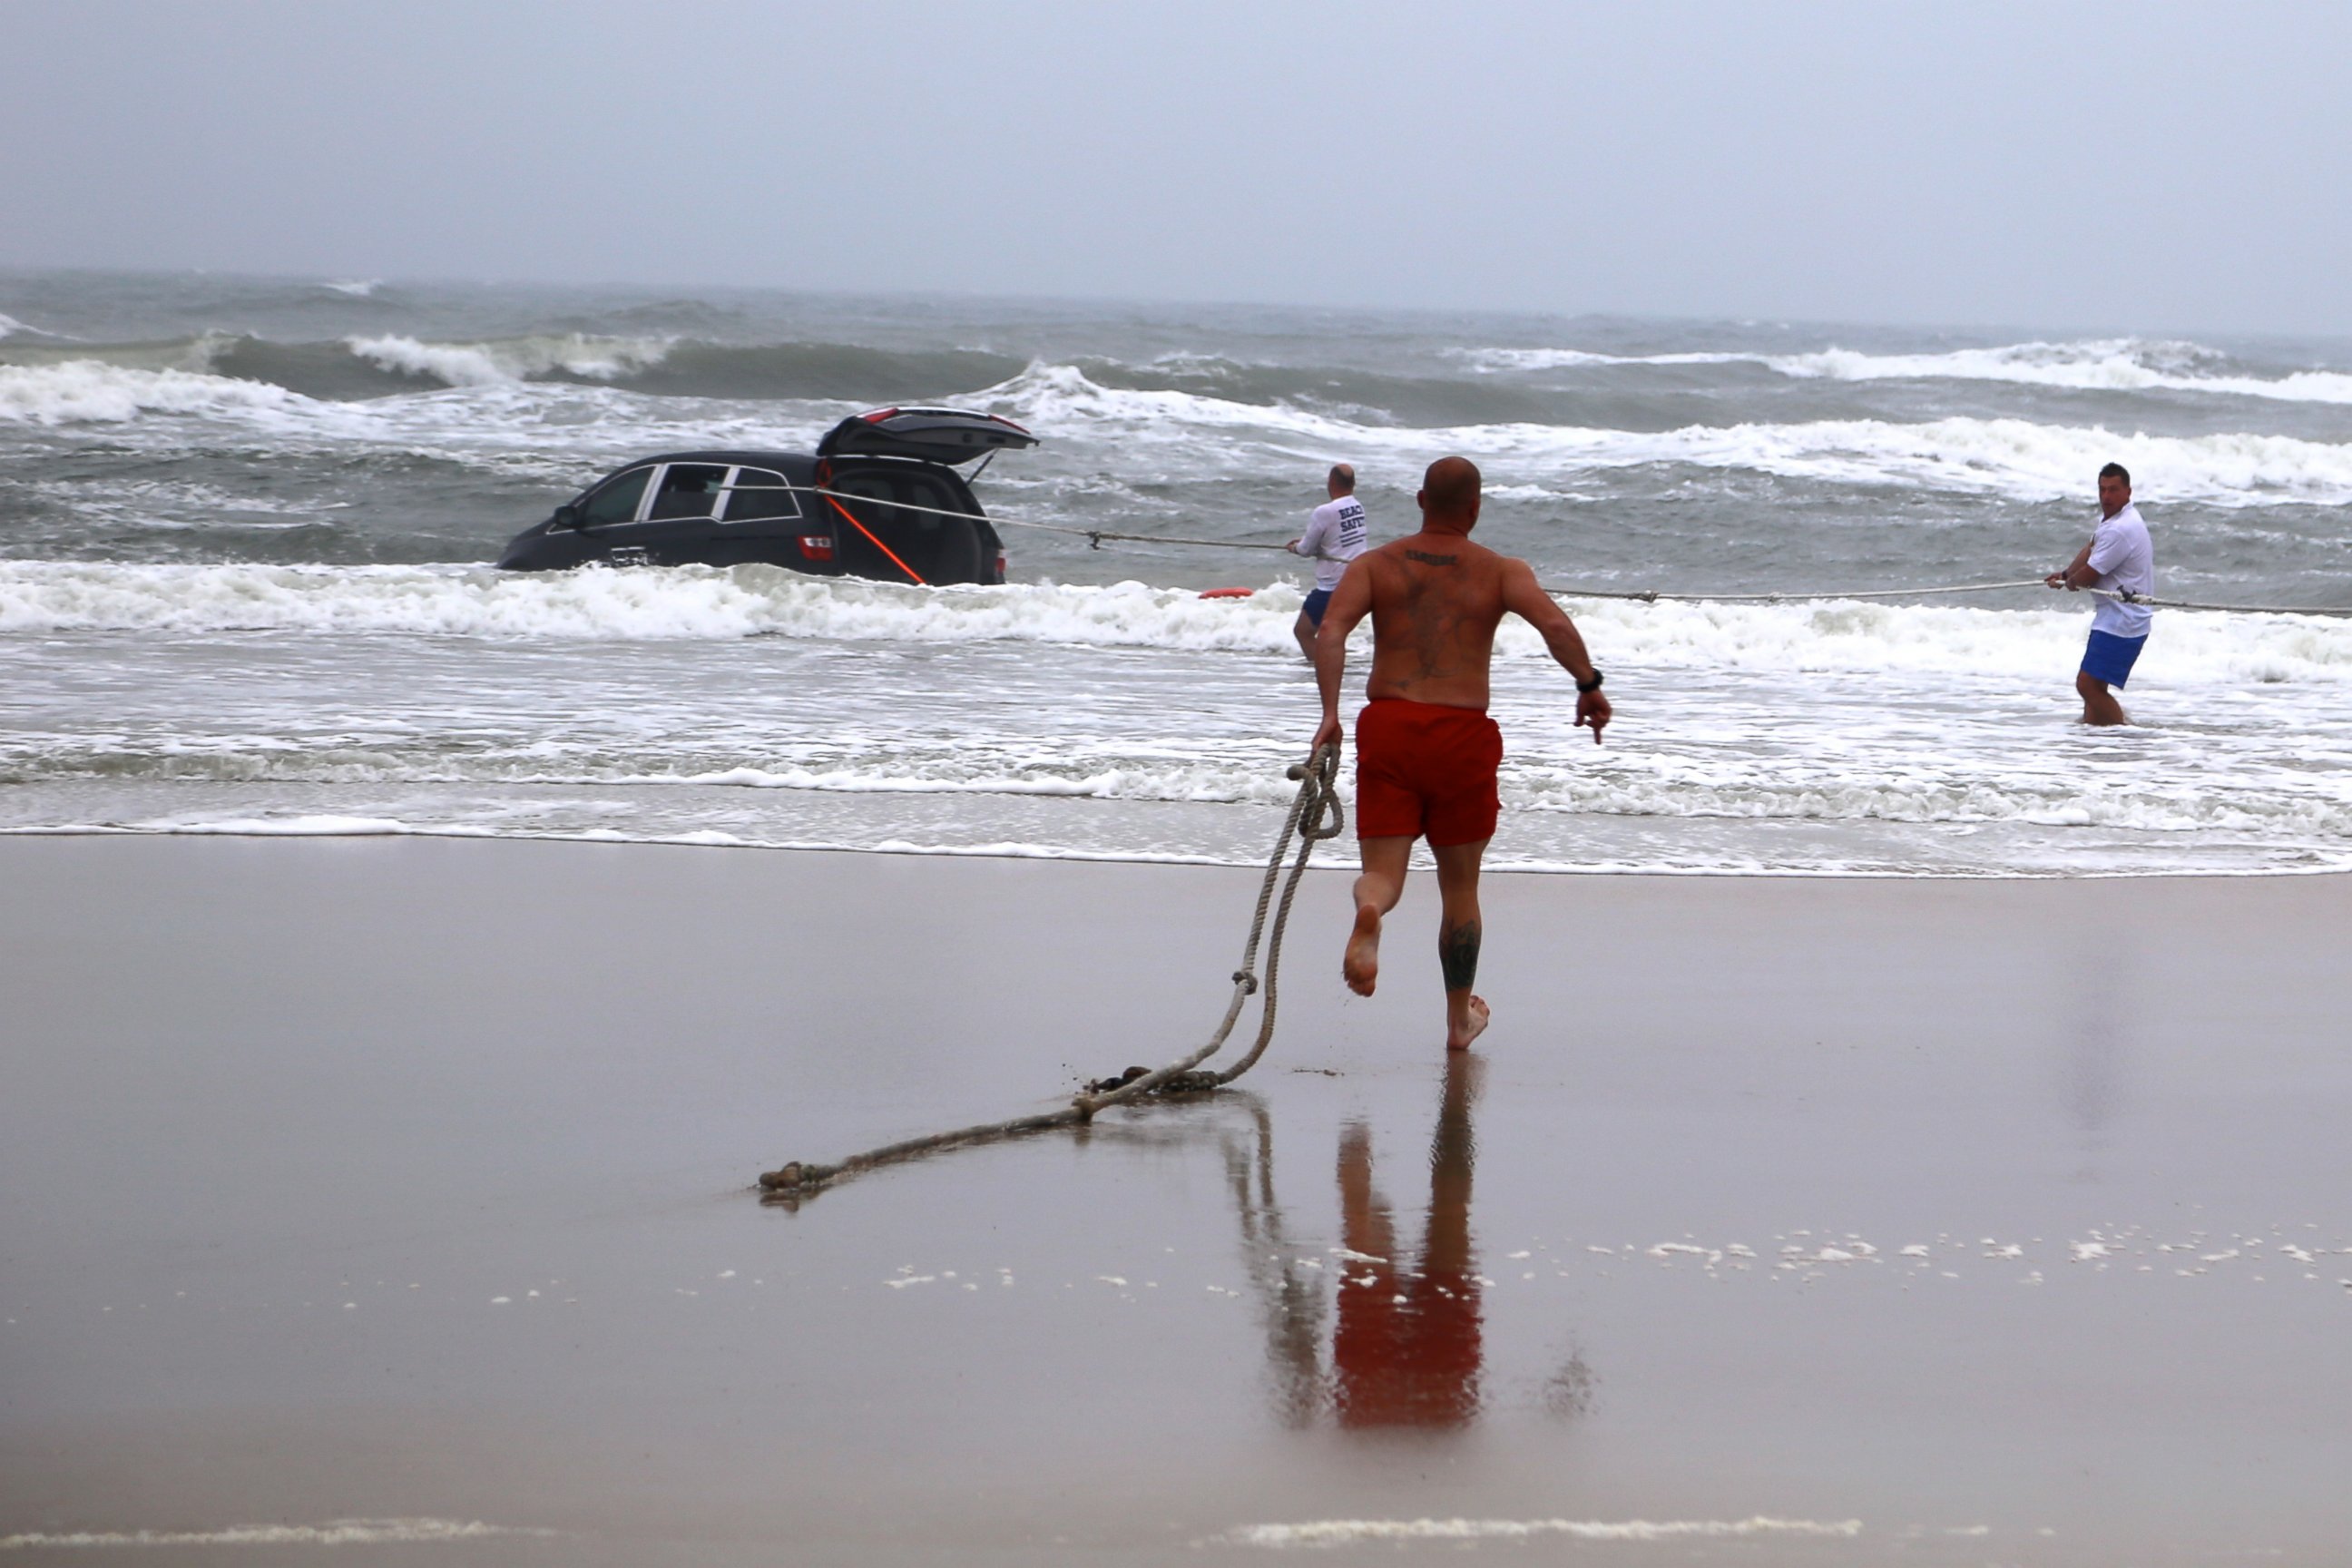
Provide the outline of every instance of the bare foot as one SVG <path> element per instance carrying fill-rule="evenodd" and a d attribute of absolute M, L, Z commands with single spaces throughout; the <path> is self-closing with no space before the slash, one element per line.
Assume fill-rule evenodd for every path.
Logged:
<path fill-rule="evenodd" d="M 1473 994 L 1468 1002 L 1468 1022 L 1459 1029 L 1449 1026 L 1446 1048 L 1450 1051 L 1464 1051 L 1486 1030 L 1490 1021 L 1490 1010 L 1484 999 Z"/>
<path fill-rule="evenodd" d="M 1381 914 L 1375 907 L 1368 905 L 1359 905 L 1355 924 L 1343 956 L 1343 976 L 1349 988 L 1360 995 L 1370 996 L 1374 994 L 1378 973 L 1378 950 L 1381 929 Z"/>

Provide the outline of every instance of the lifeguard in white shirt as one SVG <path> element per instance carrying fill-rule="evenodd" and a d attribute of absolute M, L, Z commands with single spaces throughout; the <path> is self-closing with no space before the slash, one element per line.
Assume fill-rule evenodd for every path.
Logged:
<path fill-rule="evenodd" d="M 1362 553 L 1369 544 L 1368 521 L 1362 504 L 1354 498 L 1356 477 L 1351 466 L 1342 462 L 1332 467 L 1327 480 L 1328 502 L 1314 509 L 1305 531 L 1286 546 L 1292 552 L 1317 559 L 1314 589 L 1308 594 L 1293 630 L 1303 654 L 1312 662 L 1317 634 L 1331 595 L 1344 574 L 1348 563 Z"/>
<path fill-rule="evenodd" d="M 2043 579 L 2050 587 L 2077 591 L 2089 588 L 2143 598 L 2152 596 L 2156 588 L 2150 533 L 2131 500 L 2131 478 L 2121 465 L 2110 461 L 2099 472 L 2098 486 L 2102 516 L 2093 535 L 2068 567 Z M 2147 639 L 2154 611 L 2148 605 L 2101 595 L 2075 685 L 2084 702 L 2083 723 L 2100 726 L 2128 724 L 2129 719 L 2113 691 L 2125 686 Z"/>

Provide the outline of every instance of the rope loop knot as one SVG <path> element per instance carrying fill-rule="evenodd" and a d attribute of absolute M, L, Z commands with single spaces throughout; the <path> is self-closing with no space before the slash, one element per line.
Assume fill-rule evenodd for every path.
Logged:
<path fill-rule="evenodd" d="M 1335 786 L 1339 748 L 1336 743 L 1326 743 L 1306 764 L 1292 764 L 1287 776 L 1301 782 L 1296 829 L 1302 838 L 1311 842 L 1327 840 L 1339 837 L 1344 827 L 1344 812 Z"/>
<path fill-rule="evenodd" d="M 1340 747 L 1330 742 L 1286 772 L 1299 786 L 1268 859 L 1225 1014 L 1207 1043 L 1157 1071 L 1133 1067 L 1117 1077 L 1090 1083 L 1063 1109 L 913 1138 L 856 1154 L 831 1166 L 796 1161 L 760 1177 L 764 1201 L 793 1205 L 844 1176 L 945 1149 L 1062 1127 L 1088 1125 L 1101 1111 L 1150 1094 L 1195 1095 L 1213 1092 L 1246 1073 L 1265 1053 L 1275 1033 L 1282 942 L 1293 900 L 1317 842 L 1339 836 L 1345 816 L 1335 785 Z M 1221 1070 L 1202 1070 L 1201 1065 L 1224 1047 L 1250 997 L 1263 994 L 1256 1040 L 1234 1064 Z M 1262 982 L 1255 970 L 1263 946 L 1265 973 Z"/>

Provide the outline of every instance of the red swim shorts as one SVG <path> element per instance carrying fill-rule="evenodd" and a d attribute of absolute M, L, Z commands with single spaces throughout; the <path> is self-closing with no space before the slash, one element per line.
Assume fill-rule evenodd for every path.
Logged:
<path fill-rule="evenodd" d="M 1504 752 L 1499 729 L 1484 710 L 1381 698 L 1367 704 L 1356 721 L 1358 838 L 1424 836 L 1433 847 L 1475 843 L 1493 837 L 1499 815 L 1497 771 Z"/>

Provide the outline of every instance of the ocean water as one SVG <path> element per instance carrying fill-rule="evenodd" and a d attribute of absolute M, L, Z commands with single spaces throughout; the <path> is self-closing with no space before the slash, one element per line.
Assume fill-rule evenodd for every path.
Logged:
<path fill-rule="evenodd" d="M 1570 685 L 1516 622 L 1497 652 L 1507 815 L 1490 864 L 1558 869 L 2005 876 L 2315 870 L 2352 865 L 2352 617 L 2164 611 L 2126 698 L 2137 728 L 2084 731 L 2070 686 L 2091 601 L 2037 589 L 1861 601 L 1839 594 L 2032 579 L 2064 562 L 2088 533 L 2098 465 L 2130 467 L 2168 598 L 2352 610 L 2352 344 L 1706 321 L 63 273 L 0 273 L 0 830 L 514 834 L 880 850 L 1252 861 L 1270 846 L 1318 709 L 1291 637 L 1304 564 L 1265 551 L 1087 542 L 1022 523 L 1259 543 L 1292 537 L 1332 460 L 1354 462 L 1377 539 L 1410 531 L 1421 468 L 1449 451 L 1472 456 L 1488 482 L 1481 541 L 1529 559 L 1582 626 L 1619 710 L 1602 748 L 1573 726 Z M 978 486 L 1011 546 L 1007 586 L 926 590 L 744 567 L 502 575 L 487 567 L 504 540 L 620 461 L 662 448 L 725 445 L 804 448 L 845 412 L 898 401 L 950 402 L 1013 417 L 1044 443 L 995 461 Z M 1780 603 L 1638 603 L 1585 593 L 1782 594 Z"/>

